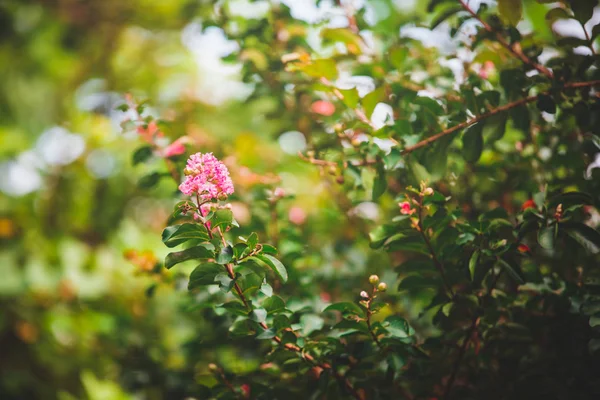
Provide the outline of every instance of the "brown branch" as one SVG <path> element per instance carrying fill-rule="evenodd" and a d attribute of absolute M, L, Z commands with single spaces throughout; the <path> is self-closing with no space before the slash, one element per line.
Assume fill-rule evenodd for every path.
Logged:
<path fill-rule="evenodd" d="M 364 400 L 364 397 L 357 391 L 349 380 L 338 373 L 336 369 L 330 364 L 325 362 L 319 363 L 309 354 L 304 352 L 303 349 L 296 345 L 291 343 L 283 343 L 281 339 L 277 336 L 273 336 L 272 340 L 281 345 L 286 349 L 293 352 L 300 353 L 303 359 L 312 364 L 320 367 L 323 369 L 328 369 L 346 390 L 350 394 L 357 400 Z M 241 288 L 236 281 L 234 284 L 234 288 L 247 310 L 251 311 L 252 309 Z M 235 279 L 235 274 L 233 268 L 233 264 L 230 263 L 225 266 L 230 279 Z M 223 245 L 228 246 L 220 227 L 216 227 L 221 239 Z M 269 326 L 264 322 L 260 322 L 259 324 L 264 330 L 268 330 Z"/>
<path fill-rule="evenodd" d="M 406 147 L 401 153 L 403 156 L 436 141 L 445 136 L 453 133 L 461 129 L 466 128 L 476 123 L 495 115 L 537 100 L 540 95 L 550 95 L 549 91 L 534 96 L 530 96 L 498 107 L 478 116 L 442 131 L 419 142 L 412 146 Z M 600 80 L 593 81 L 569 83 L 565 84 L 563 88 L 580 88 L 596 86 L 600 85 Z"/>
<path fill-rule="evenodd" d="M 526 56 L 521 49 L 520 45 L 510 44 L 505 40 L 501 33 L 495 30 L 487 23 L 467 4 L 463 0 L 459 0 L 459 2 L 464 9 L 482 24 L 485 30 L 495 35 L 497 41 L 511 53 L 524 63 L 531 66 L 542 74 L 551 79 L 553 78 L 553 73 L 548 69 L 542 65 L 535 62 Z"/>

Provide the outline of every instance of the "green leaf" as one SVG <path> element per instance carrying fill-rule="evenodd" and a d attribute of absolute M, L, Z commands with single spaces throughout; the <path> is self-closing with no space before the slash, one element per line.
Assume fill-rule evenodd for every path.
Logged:
<path fill-rule="evenodd" d="M 566 233 L 590 253 L 595 254 L 600 253 L 600 233 L 596 230 L 583 223 L 577 222 L 566 222 L 559 225 L 567 232 Z"/>
<path fill-rule="evenodd" d="M 135 151 L 132 156 L 132 165 L 136 165 L 145 161 L 151 157 L 153 153 L 153 150 L 151 146 L 143 146 L 135 150 Z"/>
<path fill-rule="evenodd" d="M 498 0 L 498 10 L 502 18 L 512 26 L 516 26 L 520 20 L 522 16 L 522 0 Z"/>
<path fill-rule="evenodd" d="M 157 172 L 153 172 L 142 177 L 138 182 L 138 187 L 145 189 L 148 189 L 153 187 L 157 185 L 160 180 L 161 176 L 161 174 Z"/>
<path fill-rule="evenodd" d="M 336 80 L 338 73 L 337 66 L 334 60 L 330 59 L 319 59 L 312 62 L 308 64 L 305 64 L 294 66 L 298 69 L 310 76 L 317 78 L 323 77 L 329 80 Z"/>
<path fill-rule="evenodd" d="M 540 94 L 538 97 L 537 104 L 538 110 L 552 114 L 556 113 L 556 105 L 553 99 L 549 96 L 544 94 Z"/>
<path fill-rule="evenodd" d="M 474 124 L 468 127 L 463 135 L 462 139 L 463 145 L 463 152 L 465 160 L 469 162 L 473 163 L 478 161 L 481 155 L 483 148 L 483 137 L 482 135 L 484 123 L 482 122 Z"/>
<path fill-rule="evenodd" d="M 547 22 L 551 25 L 556 21 L 559 19 L 569 19 L 573 17 L 568 13 L 566 9 L 559 7 L 560 8 L 555 8 L 548 11 L 546 14 L 545 18 Z"/>
<path fill-rule="evenodd" d="M 594 41 L 599 35 L 600 37 L 600 24 L 596 24 L 592 29 L 591 40 Z"/>
<path fill-rule="evenodd" d="M 385 87 L 380 87 L 365 95 L 362 99 L 361 103 L 364 109 L 365 115 L 370 119 L 374 109 L 377 104 L 386 100 L 385 91 Z"/>
<path fill-rule="evenodd" d="M 592 196 L 586 193 L 582 192 L 566 192 L 552 197 L 549 201 L 549 207 L 553 208 L 561 204 L 563 205 L 563 209 L 576 205 L 590 205 L 594 204 L 594 200 Z"/>
<path fill-rule="evenodd" d="M 255 308 L 250 314 L 250 319 L 256 322 L 260 323 L 265 322 L 267 316 L 267 312 L 268 311 L 263 308 Z"/>
<path fill-rule="evenodd" d="M 252 259 L 256 259 L 265 264 L 273 270 L 276 274 L 284 283 L 287 281 L 288 277 L 287 271 L 285 267 L 279 260 L 272 256 L 268 254 L 258 254 L 260 255 L 253 256 Z"/>
<path fill-rule="evenodd" d="M 508 117 L 508 113 L 502 112 L 487 119 L 487 120 L 483 128 L 483 133 L 486 138 L 486 143 L 491 144 L 502 138 L 504 136 L 506 129 L 506 125 Z"/>
<path fill-rule="evenodd" d="M 480 255 L 480 250 L 476 250 L 472 255 L 470 258 L 469 263 L 469 268 L 471 280 L 473 281 L 475 276 L 476 268 L 478 264 Z"/>
<path fill-rule="evenodd" d="M 166 246 L 171 248 L 190 240 L 208 241 L 209 237 L 206 228 L 198 224 L 184 223 L 185 224 L 170 226 L 164 229 L 162 233 L 162 241 Z"/>
<path fill-rule="evenodd" d="M 300 323 L 302 330 L 303 335 L 308 336 L 313 332 L 322 329 L 324 325 L 324 320 L 320 316 L 313 314 L 305 314 L 300 317 Z"/>
<path fill-rule="evenodd" d="M 270 297 L 273 295 L 273 289 L 270 284 L 269 284 L 266 282 L 261 283 L 260 292 L 264 294 L 265 296 Z"/>
<path fill-rule="evenodd" d="M 246 308 L 241 302 L 237 301 L 232 301 L 225 303 L 218 306 L 220 308 L 222 308 L 235 315 L 242 316 L 246 316 L 248 312 Z M 221 268 L 222 270 L 222 265 Z M 217 282 L 212 282 L 215 283 Z"/>
<path fill-rule="evenodd" d="M 278 252 L 276 248 L 275 247 L 268 244 L 262 244 L 262 253 L 266 254 L 277 255 Z"/>
<path fill-rule="evenodd" d="M 231 210 L 225 209 L 218 209 L 214 214 L 210 220 L 212 229 L 216 229 L 218 227 L 222 226 L 227 227 L 233 224 L 233 215 Z"/>
<path fill-rule="evenodd" d="M 363 316 L 364 315 L 364 311 L 361 307 L 354 303 L 350 302 L 338 302 L 340 303 L 335 303 L 328 306 L 322 312 L 334 311 L 338 311 L 345 315 L 347 314 Z"/>
<path fill-rule="evenodd" d="M 574 13 L 576 19 L 583 23 L 584 23 L 591 19 L 594 12 L 594 7 L 598 5 L 598 1 L 588 0 L 569 0 L 569 4 Z"/>
<path fill-rule="evenodd" d="M 518 283 L 520 284 L 524 284 L 525 282 L 524 280 L 518 272 L 509 264 L 505 261 L 501 259 L 498 259 L 497 263 L 505 270 L 510 277 Z"/>
<path fill-rule="evenodd" d="M 361 48 L 360 47 L 362 40 L 358 35 L 346 28 L 323 28 L 320 34 L 323 39 L 326 39 L 332 42 L 342 42 L 348 45 L 348 44 L 356 46 L 357 48 Z"/>
<path fill-rule="evenodd" d="M 165 267 L 169 269 L 175 265 L 182 262 L 193 259 L 197 259 L 200 260 L 205 259 L 214 258 L 214 251 L 209 249 L 208 246 L 201 245 L 193 247 L 177 252 L 169 253 L 165 259 Z"/>
<path fill-rule="evenodd" d="M 374 180 L 372 194 L 372 198 L 374 202 L 386 191 L 387 185 L 386 175 L 383 163 L 379 162 L 376 166 L 376 174 Z"/>
<path fill-rule="evenodd" d="M 230 245 L 225 247 L 221 248 L 220 252 L 217 254 L 216 258 L 216 262 L 220 264 L 225 264 L 230 263 L 233 257 L 233 249 Z"/>
<path fill-rule="evenodd" d="M 189 290 L 202 286 L 210 285 L 219 283 L 215 281 L 216 276 L 224 272 L 224 266 L 214 263 L 204 263 L 199 265 L 194 269 L 190 275 L 188 286 Z"/>
<path fill-rule="evenodd" d="M 398 70 L 403 70 L 405 67 L 405 61 L 409 55 L 409 51 L 407 47 L 398 47 L 392 49 L 389 54 L 390 63 Z"/>
<path fill-rule="evenodd" d="M 352 88 L 350 89 L 338 89 L 341 94 L 343 95 L 342 102 L 348 107 L 352 109 L 356 108 L 360 99 L 358 92 L 356 88 Z"/>
<path fill-rule="evenodd" d="M 553 225 L 544 227 L 538 231 L 538 243 L 544 248 L 550 250 L 554 248 L 555 231 L 555 227 L 556 226 Z"/>
<path fill-rule="evenodd" d="M 392 337 L 397 338 L 406 338 L 413 335 L 414 331 L 405 319 L 399 316 L 390 316 L 385 319 L 385 323 L 383 325 L 387 331 Z"/>
<path fill-rule="evenodd" d="M 463 8 L 459 5 L 453 5 L 443 10 L 434 17 L 430 25 L 430 29 L 432 30 L 434 29 L 443 22 L 455 14 L 461 11 L 463 11 Z"/>
<path fill-rule="evenodd" d="M 274 295 L 264 300 L 263 305 L 263 307 L 267 310 L 268 314 L 275 314 L 281 312 L 285 310 L 285 303 L 281 297 Z"/>

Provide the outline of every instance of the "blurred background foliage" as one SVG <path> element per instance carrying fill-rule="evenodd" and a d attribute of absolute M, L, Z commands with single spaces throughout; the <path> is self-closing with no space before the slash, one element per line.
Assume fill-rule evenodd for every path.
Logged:
<path fill-rule="evenodd" d="M 254 231 L 278 246 L 292 278 L 285 289 L 289 308 L 321 310 L 329 302 L 357 298 L 366 276 L 375 272 L 390 283 L 398 281 L 393 268 L 404 259 L 402 253 L 389 255 L 369 248 L 368 232 L 398 210 L 394 198 L 406 184 L 420 181 L 411 171 L 400 171 L 378 203 L 371 201 L 371 187 L 352 187 L 353 176 L 344 176 L 349 198 L 339 191 L 338 171 L 319 170 L 296 156 L 309 147 L 324 150 L 336 143 L 335 135 L 325 135 L 321 123 L 336 123 L 310 111 L 320 88 L 306 85 L 295 72 L 284 68 L 281 56 L 294 52 L 334 58 L 341 65 L 356 58 L 373 56 L 375 61 L 356 66 L 344 76 L 346 89 L 356 87 L 361 96 L 391 79 L 385 73 L 396 68 L 395 80 L 405 91 L 433 90 L 433 96 L 446 96 L 457 110 L 462 106 L 451 99 L 482 83 L 481 66 L 486 59 L 510 66 L 517 63 L 493 45 L 478 52 L 478 57 L 468 62 L 450 56 L 461 49 L 461 40 L 473 34 L 468 22 L 457 32 L 443 22 L 432 36 L 429 27 L 437 16 L 427 13 L 427 2 L 381 0 L 349 2 L 370 53 L 364 55 L 356 38 L 334 29 L 347 23 L 347 10 L 330 1 L 103 0 L 0 0 L 0 177 L 0 236 L 3 244 L 0 259 L 0 398 L 76 399 L 185 398 L 217 383 L 207 364 L 214 362 L 233 375 L 271 374 L 272 380 L 280 376 L 265 365 L 253 339 L 226 340 L 231 321 L 208 302 L 209 293 L 186 294 L 187 270 L 169 271 L 154 268 L 167 252 L 159 237 L 174 203 L 175 184 L 165 180 L 153 188 L 138 187 L 139 178 L 165 167 L 159 158 L 148 164 L 132 165 L 131 154 L 141 144 L 136 134 L 122 133 L 121 125 L 128 113 L 117 110 L 126 92 L 138 99 L 150 99 L 146 112 L 164 121 L 160 128 L 170 140 L 187 135 L 196 151 L 212 151 L 227 161 L 237 186 L 232 206 L 244 234 Z M 562 160 L 552 138 L 527 138 L 527 132 L 510 122 L 502 141 L 484 150 L 477 166 L 452 157 L 439 187 L 469 216 L 501 205 L 511 213 L 547 183 L 598 193 L 598 179 L 584 179 L 582 173 L 590 158 Z M 546 6 L 533 1 L 524 1 L 524 24 L 540 43 L 557 38 L 545 17 Z M 415 314 L 431 298 L 409 300 L 390 285 L 390 294 L 396 301 L 396 309 Z M 278 186 L 294 195 L 275 205 L 269 200 L 269 191 Z M 372 103 L 373 123 L 385 126 L 386 109 Z M 409 96 L 399 100 L 400 109 L 416 110 Z M 502 82 L 497 70 L 486 76 L 493 86 Z M 435 328 L 419 319 L 415 328 L 422 333 Z M 455 86 L 456 68 L 466 77 L 461 88 Z M 373 171 L 363 172 L 363 181 L 373 180 Z"/>

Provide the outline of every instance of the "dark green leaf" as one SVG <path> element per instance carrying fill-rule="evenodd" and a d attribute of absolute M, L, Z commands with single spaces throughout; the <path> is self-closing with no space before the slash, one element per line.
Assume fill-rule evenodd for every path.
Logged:
<path fill-rule="evenodd" d="M 587 225 L 579 222 L 567 222 L 559 225 L 567 232 L 567 234 L 571 237 L 590 253 L 597 254 L 600 250 L 600 233 Z"/>
<path fill-rule="evenodd" d="M 522 16 L 522 0 L 498 0 L 498 10 L 502 18 L 512 26 L 516 26 L 520 20 Z"/>
<path fill-rule="evenodd" d="M 513 280 L 520 284 L 524 284 L 525 283 L 523 279 L 516 269 L 511 266 L 510 264 L 505 261 L 501 259 L 498 259 L 498 266 L 499 264 Z"/>
<path fill-rule="evenodd" d="M 463 143 L 463 153 L 466 161 L 473 163 L 479 160 L 483 149 L 483 137 L 482 135 L 484 123 L 482 122 L 474 124 L 468 127 L 463 135 L 462 141 Z"/>
<path fill-rule="evenodd" d="M 469 263 L 469 269 L 471 280 L 474 280 L 475 272 L 476 272 L 476 268 L 478 264 L 480 255 L 480 251 L 476 250 L 472 255 L 470 258 Z"/>
<path fill-rule="evenodd" d="M 205 260 L 210 258 L 214 258 L 214 251 L 209 249 L 209 245 L 201 245 L 193 247 L 177 252 L 169 253 L 165 259 L 165 267 L 169 269 L 175 265 L 182 262 L 193 259 L 200 260 Z"/>
<path fill-rule="evenodd" d="M 443 10 L 434 17 L 430 25 L 430 29 L 434 29 L 443 22 L 455 14 L 463 10 L 463 8 L 459 5 L 453 5 Z"/>
<path fill-rule="evenodd" d="M 204 286 L 214 284 L 219 284 L 215 281 L 215 277 L 219 274 L 224 272 L 224 267 L 221 265 L 213 263 L 204 263 L 197 266 L 192 272 L 189 279 L 188 288 L 190 290 L 200 286 Z"/>
<path fill-rule="evenodd" d="M 185 224 L 170 226 L 164 229 L 162 235 L 162 242 L 168 247 L 174 247 L 189 240 L 207 241 L 209 239 L 207 231 L 205 227 L 198 224 L 184 223 Z"/>
<path fill-rule="evenodd" d="M 157 185 L 160 180 L 161 176 L 161 174 L 157 172 L 153 172 L 142 177 L 138 182 L 138 187 L 145 189 L 148 189 L 153 187 Z"/>
<path fill-rule="evenodd" d="M 258 254 L 260 255 L 253 256 L 252 259 L 256 259 L 265 264 L 272 269 L 281 280 L 285 283 L 288 278 L 287 272 L 285 267 L 279 260 L 272 256 L 268 254 Z"/>
<path fill-rule="evenodd" d="M 267 312 L 268 311 L 263 308 L 255 308 L 250 314 L 250 319 L 256 322 L 260 323 L 265 322 L 267 316 Z"/>
<path fill-rule="evenodd" d="M 364 311 L 361 307 L 354 303 L 350 302 L 341 302 L 339 303 L 335 303 L 328 306 L 322 312 L 333 311 L 338 311 L 344 314 L 360 315 L 364 315 Z"/>
<path fill-rule="evenodd" d="M 210 220 L 212 229 L 216 229 L 216 228 L 221 226 L 226 227 L 232 224 L 233 220 L 233 215 L 231 210 L 225 209 L 218 209 L 214 214 Z"/>
<path fill-rule="evenodd" d="M 383 163 L 379 162 L 376 166 L 376 174 L 374 180 L 373 186 L 372 197 L 373 201 L 376 201 L 385 191 L 387 187 L 386 173 L 385 172 Z"/>
<path fill-rule="evenodd" d="M 281 297 L 274 295 L 264 300 L 263 305 L 263 306 L 267 311 L 270 314 L 278 313 L 284 311 L 285 309 L 285 303 Z"/>
<path fill-rule="evenodd" d="M 133 153 L 132 158 L 132 165 L 136 165 L 145 161 L 151 157 L 153 153 L 153 150 L 151 146 L 144 146 L 139 148 Z"/>
<path fill-rule="evenodd" d="M 233 249 L 230 245 L 225 247 L 221 248 L 220 252 L 217 254 L 216 258 L 216 262 L 220 264 L 225 264 L 231 262 L 231 261 L 233 257 Z"/>

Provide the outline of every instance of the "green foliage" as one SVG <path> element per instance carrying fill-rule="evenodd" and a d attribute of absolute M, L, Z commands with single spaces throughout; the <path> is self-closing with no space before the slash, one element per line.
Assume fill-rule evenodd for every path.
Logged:
<path fill-rule="evenodd" d="M 0 216 L 2 243 L 0 295 L 0 398 L 10 398 L 389 399 L 475 399 L 600 398 L 596 374 L 600 363 L 600 242 L 598 206 L 600 202 L 599 25 L 589 27 L 595 2 L 498 0 L 473 9 L 467 1 L 433 0 L 408 12 L 393 1 L 313 3 L 323 14 L 306 19 L 295 2 L 225 2 L 85 2 L 5 2 L 0 5 L 1 64 L 6 85 L 0 89 L 0 107 L 5 179 L 0 188 L 12 197 L 0 200 L 7 211 Z M 189 153 L 210 151 L 227 163 L 236 191 L 207 203 L 178 191 Z M 45 147 L 47 136 L 34 143 L 36 135 L 62 121 L 86 145 L 72 161 L 66 162 L 75 144 Z M 9 189 L 15 182 L 14 162 L 35 172 L 42 183 L 25 196 Z M 582 37 L 558 36 L 556 22 L 584 29 Z"/>

